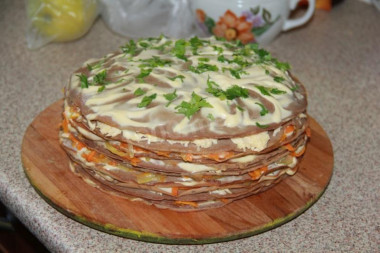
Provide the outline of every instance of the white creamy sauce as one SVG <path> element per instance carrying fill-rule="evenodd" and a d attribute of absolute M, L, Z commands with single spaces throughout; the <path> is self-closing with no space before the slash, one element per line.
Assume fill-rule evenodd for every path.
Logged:
<path fill-rule="evenodd" d="M 193 173 L 209 171 L 215 171 L 215 168 L 201 164 L 188 163 L 184 162 L 181 162 L 177 164 L 180 168 L 188 172 Z"/>
<path fill-rule="evenodd" d="M 210 191 L 210 194 L 215 194 L 222 195 L 231 194 L 232 192 L 228 189 L 222 189 L 218 190 Z"/>
<path fill-rule="evenodd" d="M 208 102 L 213 108 L 202 107 L 198 112 L 205 118 L 211 115 L 215 120 L 209 120 L 209 130 L 219 134 L 229 134 L 227 128 L 254 126 L 258 123 L 262 125 L 277 123 L 290 116 L 291 112 L 285 109 L 293 102 L 295 97 L 302 98 L 301 93 L 291 91 L 287 85 L 294 83 L 287 71 L 280 70 L 273 63 L 246 65 L 238 78 L 230 70 L 242 68 L 234 61 L 234 51 L 224 46 L 224 42 L 210 38 L 211 45 L 205 44 L 198 48 L 198 55 L 192 55 L 190 45 L 186 49 L 187 62 L 174 56 L 171 52 L 174 42 L 168 48 L 165 54 L 154 48 L 142 49 L 138 47 L 139 54 L 132 56 L 122 53 L 114 55 L 110 54 L 102 59 L 90 59 L 83 65 L 92 64 L 100 60 L 105 62 L 114 61 L 111 65 L 106 68 L 102 65 L 98 68 L 92 70 L 88 78 L 88 82 L 93 82 L 95 75 L 114 68 L 119 69 L 111 74 L 113 79 L 122 81 L 118 83 L 105 85 L 103 90 L 99 92 L 99 86 L 90 86 L 86 88 L 81 88 L 81 79 L 76 75 L 71 76 L 71 87 L 79 91 L 84 99 L 85 103 L 92 111 L 85 119 L 91 129 L 97 127 L 103 135 L 112 137 L 121 134 L 126 138 L 135 141 L 160 142 L 164 140 L 152 135 L 125 130 L 129 127 L 139 127 L 153 130 L 167 123 L 167 117 L 160 117 L 160 112 L 165 111 L 175 116 L 182 115 L 183 119 L 175 123 L 172 129 L 176 133 L 188 136 L 200 129 L 199 121 L 192 121 L 177 111 L 182 102 L 191 102 L 193 91 Z M 237 105 L 237 99 L 221 99 L 211 94 L 207 90 L 208 80 L 216 83 L 217 87 L 225 91 L 235 85 L 255 92 L 259 97 L 239 98 L 239 104 L 243 110 L 230 110 L 231 105 Z M 241 149 L 259 151 L 265 148 L 269 135 L 265 132 L 241 138 L 234 138 L 233 142 Z M 144 62 L 154 59 L 154 57 L 164 60 L 171 60 L 170 64 L 154 66 L 149 74 L 150 77 L 168 86 L 155 85 L 146 81 L 147 77 L 137 78 L 145 67 L 140 67 Z M 190 142 L 168 140 L 170 144 L 178 143 L 186 147 L 191 143 L 200 148 L 208 148 L 217 143 L 217 139 L 197 139 Z M 216 66 L 217 71 L 207 71 L 196 73 L 189 70 L 184 70 L 184 64 L 189 64 L 194 68 L 207 64 Z M 275 109 L 263 116 L 259 113 L 261 109 L 257 104 L 265 100 Z M 138 107 L 145 97 L 157 94 L 153 102 L 155 106 Z M 110 117 L 114 123 L 120 127 L 116 128 L 100 122 L 92 123 L 99 117 Z M 267 95 L 261 93 L 257 86 L 265 87 L 269 91 L 273 89 L 282 90 L 281 94 L 271 93 Z M 177 97 L 167 106 L 168 101 L 164 95 L 172 92 L 176 90 Z M 163 38 L 157 41 L 149 41 L 150 44 L 156 47 L 164 44 L 171 39 Z M 168 78 L 174 74 L 184 76 L 183 81 L 179 78 L 172 80 Z M 259 57 L 255 54 L 243 60 L 254 61 Z M 138 88 L 144 90 L 145 94 L 141 95 L 133 95 Z M 212 47 L 213 45 L 223 48 L 223 52 L 219 52 Z M 273 74 L 284 79 L 280 82 L 275 81 Z M 258 117 L 252 117 L 249 112 L 255 111 Z M 219 60 L 220 55 L 226 58 L 224 62 Z M 221 120 L 225 128 L 222 132 L 220 125 Z M 208 58 L 206 62 L 200 58 Z M 270 76 L 266 71 L 271 72 Z"/>
<path fill-rule="evenodd" d="M 236 144 L 239 149 L 243 149 L 244 150 L 249 149 L 255 151 L 260 151 L 266 148 L 267 147 L 267 143 L 270 138 L 268 132 L 263 132 L 261 133 L 241 138 L 231 138 L 231 141 Z"/>
<path fill-rule="evenodd" d="M 248 156 L 238 157 L 240 158 L 235 158 L 231 159 L 232 162 L 243 163 L 252 162 L 250 161 L 256 160 L 254 159 L 258 156 L 254 155 L 246 155 Z"/>

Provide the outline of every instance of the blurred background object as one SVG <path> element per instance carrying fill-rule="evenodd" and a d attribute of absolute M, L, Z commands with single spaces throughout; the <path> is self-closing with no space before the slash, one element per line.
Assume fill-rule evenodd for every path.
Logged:
<path fill-rule="evenodd" d="M 188 0 L 104 0 L 100 0 L 101 10 L 101 15 L 107 26 L 113 31 L 121 35 L 134 38 L 147 37 L 152 37 L 164 34 L 170 37 L 178 38 L 183 37 L 188 37 L 192 32 L 193 20 L 188 7 Z"/>
<path fill-rule="evenodd" d="M 27 15 L 28 19 L 26 39 L 28 48 L 35 49 L 43 46 L 50 42 L 61 42 L 74 40 L 79 38 L 85 34 L 89 30 L 98 14 L 97 4 L 97 0 L 27 0 Z"/>

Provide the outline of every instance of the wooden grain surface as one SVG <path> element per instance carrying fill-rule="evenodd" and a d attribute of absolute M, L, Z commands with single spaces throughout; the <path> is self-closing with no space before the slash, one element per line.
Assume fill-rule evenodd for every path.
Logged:
<path fill-rule="evenodd" d="M 310 117 L 312 136 L 298 171 L 294 176 L 287 178 L 266 192 L 236 201 L 221 208 L 192 212 L 178 212 L 160 209 L 138 202 L 133 202 L 107 194 L 86 184 L 69 170 L 67 156 L 60 146 L 58 139 L 59 124 L 61 120 L 62 99 L 50 106 L 37 116 L 27 129 L 22 144 L 22 161 L 26 175 L 37 192 L 50 204 L 64 214 L 86 225 L 105 232 L 133 239 L 152 242 L 176 244 L 196 244 L 226 241 L 249 236 L 274 228 L 292 219 L 300 214 L 313 204 L 322 194 L 327 186 L 332 175 L 333 167 L 333 152 L 329 138 L 319 124 Z"/>

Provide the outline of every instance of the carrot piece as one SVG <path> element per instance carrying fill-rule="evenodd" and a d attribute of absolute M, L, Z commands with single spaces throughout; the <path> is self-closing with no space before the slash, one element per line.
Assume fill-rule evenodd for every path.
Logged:
<path fill-rule="evenodd" d="M 284 133 L 280 139 L 280 142 L 283 142 L 287 137 L 285 133 Z"/>
<path fill-rule="evenodd" d="M 133 145 L 133 149 L 136 151 L 147 153 L 147 150 L 140 147 L 134 146 Z"/>
<path fill-rule="evenodd" d="M 87 155 L 86 160 L 89 162 L 95 161 L 96 160 L 95 155 L 96 157 L 96 151 L 92 150 L 94 151 L 92 151 Z"/>
<path fill-rule="evenodd" d="M 170 152 L 164 151 L 155 151 L 156 154 L 160 156 L 169 157 L 170 157 Z"/>
<path fill-rule="evenodd" d="M 116 162 L 111 160 L 111 161 L 108 162 L 108 164 L 112 166 L 116 166 L 118 164 Z"/>
<path fill-rule="evenodd" d="M 194 207 L 198 207 L 198 204 L 196 202 L 188 201 L 175 201 L 176 204 L 181 205 L 189 205 Z"/>
<path fill-rule="evenodd" d="M 128 144 L 127 143 L 123 143 L 121 142 L 119 146 L 122 148 L 127 148 L 128 146 Z"/>
<path fill-rule="evenodd" d="M 188 154 L 182 155 L 183 160 L 186 161 L 190 162 L 194 159 L 193 158 L 192 154 L 186 153 Z"/>
<path fill-rule="evenodd" d="M 266 166 L 261 168 L 260 168 L 248 173 L 251 177 L 254 180 L 259 179 L 263 173 L 265 173 L 268 169 L 268 167 Z"/>
<path fill-rule="evenodd" d="M 178 188 L 176 187 L 172 187 L 172 196 L 178 196 Z"/>
<path fill-rule="evenodd" d="M 233 152 L 226 151 L 221 153 L 207 154 L 202 156 L 219 162 L 224 160 L 228 160 L 230 158 L 234 155 L 234 152 Z"/>
<path fill-rule="evenodd" d="M 305 145 L 302 150 L 299 152 L 298 153 L 294 152 L 291 153 L 291 156 L 298 157 L 302 156 L 304 153 L 306 149 Z"/>
<path fill-rule="evenodd" d="M 128 158 L 133 166 L 137 166 L 137 165 L 141 160 L 139 158 L 135 157 L 131 158 Z"/>
<path fill-rule="evenodd" d="M 226 204 L 230 202 L 229 200 L 225 198 L 222 198 L 219 200 Z"/>
<path fill-rule="evenodd" d="M 69 131 L 68 126 L 68 122 L 65 116 L 63 122 L 62 120 L 62 125 L 63 131 L 64 133 L 68 133 Z"/>
<path fill-rule="evenodd" d="M 311 136 L 311 130 L 309 126 L 305 131 L 306 132 L 306 136 L 310 138 Z"/>
<path fill-rule="evenodd" d="M 289 125 L 285 128 L 284 132 L 285 134 L 289 134 L 293 132 L 295 129 L 294 125 Z"/>
<path fill-rule="evenodd" d="M 78 141 L 76 147 L 79 151 L 80 150 L 84 148 L 85 146 L 83 143 Z"/>
<path fill-rule="evenodd" d="M 291 144 L 287 144 L 283 146 L 288 150 L 292 152 L 296 150 L 295 149 Z"/>

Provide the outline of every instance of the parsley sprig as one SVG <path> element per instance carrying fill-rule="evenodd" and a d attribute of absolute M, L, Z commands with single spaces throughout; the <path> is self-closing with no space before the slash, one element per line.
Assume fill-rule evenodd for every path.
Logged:
<path fill-rule="evenodd" d="M 280 90 L 277 88 L 270 88 L 262 86 L 255 86 L 261 93 L 262 94 L 267 96 L 271 96 L 271 94 L 278 95 L 282 94 L 286 94 L 286 91 Z"/>
<path fill-rule="evenodd" d="M 224 99 L 232 100 L 241 97 L 246 98 L 250 95 L 249 94 L 248 90 L 237 85 L 234 85 L 230 87 L 226 90 L 221 89 L 219 85 L 214 81 L 210 80 L 210 76 L 207 81 L 207 86 L 209 87 L 205 90 L 209 93 L 213 95 L 221 100 L 226 100 Z"/>
<path fill-rule="evenodd" d="M 177 98 L 176 90 L 173 91 L 175 92 L 165 94 L 163 95 L 165 99 L 169 101 L 166 105 L 167 108 L 173 101 L 174 100 Z"/>
<path fill-rule="evenodd" d="M 176 106 L 175 108 L 179 114 L 183 114 L 189 119 L 197 112 L 202 108 L 205 107 L 209 108 L 213 108 L 214 107 L 205 100 L 205 99 L 193 92 L 191 98 L 192 99 L 188 102 L 186 101 L 182 101 L 180 105 Z"/>
<path fill-rule="evenodd" d="M 195 73 L 200 74 L 208 71 L 212 71 L 215 72 L 219 70 L 217 66 L 215 65 L 208 64 L 203 62 L 200 62 L 197 67 L 191 66 L 190 65 L 189 70 Z"/>
<path fill-rule="evenodd" d="M 139 108 L 146 107 L 155 99 L 156 99 L 157 95 L 155 92 L 154 94 L 153 94 L 149 96 L 144 96 L 140 103 L 137 105 Z"/>
<path fill-rule="evenodd" d="M 262 116 L 266 115 L 266 114 L 270 112 L 267 110 L 267 108 L 261 103 L 257 102 L 254 104 L 258 104 L 256 105 L 260 106 L 261 109 L 260 114 Z"/>

